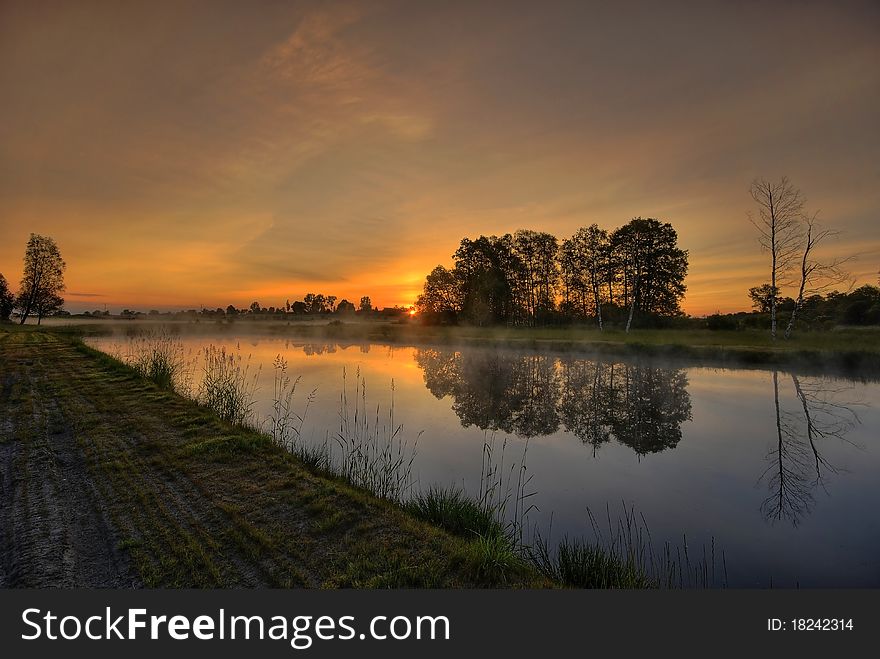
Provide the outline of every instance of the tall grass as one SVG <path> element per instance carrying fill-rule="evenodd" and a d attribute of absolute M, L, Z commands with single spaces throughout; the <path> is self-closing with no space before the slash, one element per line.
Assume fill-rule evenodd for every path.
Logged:
<path fill-rule="evenodd" d="M 378 404 L 374 414 L 367 407 L 366 383 L 358 371 L 356 375 L 353 406 L 349 399 L 346 374 L 343 370 L 343 387 L 340 396 L 339 429 L 334 438 L 340 450 L 339 457 L 333 461 L 334 468 L 341 477 L 359 487 L 365 488 L 379 497 L 401 502 L 411 491 L 413 485 L 412 468 L 416 453 L 418 438 L 412 444 L 404 437 L 402 425 L 395 422 L 394 383 L 391 384 L 391 402 L 386 416 L 382 415 Z"/>
<path fill-rule="evenodd" d="M 288 362 L 279 353 L 273 361 L 274 376 L 273 381 L 273 396 L 272 411 L 268 419 L 268 432 L 275 444 L 291 452 L 300 446 L 303 425 L 309 408 L 314 401 L 317 390 L 313 390 L 306 398 L 305 405 L 302 413 L 296 412 L 294 408 L 294 399 L 297 387 L 300 381 L 300 376 L 294 379 L 288 374 Z"/>
<path fill-rule="evenodd" d="M 490 512 L 502 528 L 510 544 L 518 550 L 522 549 L 526 544 L 527 519 L 530 512 L 537 509 L 529 500 L 538 493 L 530 489 L 532 475 L 528 473 L 526 462 L 529 442 L 524 443 L 522 455 L 518 461 L 507 458 L 508 438 L 503 439 L 499 451 L 494 436 L 483 443 L 480 483 L 477 502 L 480 507 Z"/>
<path fill-rule="evenodd" d="M 470 498 L 458 487 L 430 487 L 426 492 L 418 493 L 402 504 L 405 509 L 417 517 L 470 540 L 470 557 L 476 578 L 490 584 L 505 584 L 514 576 L 527 570 L 528 555 L 525 543 L 526 518 L 535 507 L 528 500 L 537 493 L 529 490 L 531 479 L 526 466 L 527 443 L 519 461 L 507 458 L 508 441 L 504 439 L 499 450 L 493 438 L 484 440 L 479 490 L 477 498 Z"/>
<path fill-rule="evenodd" d="M 155 383 L 162 388 L 177 391 L 185 395 L 191 388 L 191 373 L 188 367 L 183 345 L 179 338 L 164 330 L 148 332 L 132 338 L 127 345 L 127 353 L 119 356 L 120 360 L 132 367 L 140 376 Z"/>
<path fill-rule="evenodd" d="M 492 511 L 477 501 L 468 497 L 461 488 L 430 486 L 426 491 L 416 493 L 402 505 L 410 513 L 457 536 L 466 537 L 480 536 L 485 537 L 495 535 L 504 536 L 504 525 L 499 522 Z"/>
<path fill-rule="evenodd" d="M 203 348 L 203 377 L 198 389 L 196 400 L 216 413 L 221 419 L 234 424 L 245 426 L 251 425 L 253 414 L 254 397 L 259 370 L 251 376 L 249 372 L 250 368 L 249 359 L 243 359 L 239 347 L 235 353 L 227 352 L 225 347 L 210 346 Z"/>
<path fill-rule="evenodd" d="M 564 538 L 554 547 L 539 534 L 529 552 L 530 562 L 546 577 L 563 585 L 582 588 L 707 588 L 727 587 L 726 561 L 723 552 L 717 557 L 714 536 L 709 547 L 701 546 L 699 556 L 691 557 L 686 536 L 681 545 L 674 546 L 666 541 L 659 549 L 654 546 L 647 522 L 643 515 L 637 515 L 634 509 L 623 504 L 621 513 L 614 517 L 607 505 L 604 529 L 589 509 L 588 514 L 593 533 L 593 540 Z"/>

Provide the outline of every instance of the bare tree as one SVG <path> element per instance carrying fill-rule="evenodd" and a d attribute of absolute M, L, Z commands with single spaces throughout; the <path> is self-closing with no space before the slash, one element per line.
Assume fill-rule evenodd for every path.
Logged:
<path fill-rule="evenodd" d="M 759 244 L 771 254 L 771 277 L 770 286 L 773 291 L 778 291 L 794 263 L 797 253 L 797 246 L 800 239 L 804 200 L 800 190 L 794 187 L 784 175 L 778 182 L 771 182 L 762 178 L 754 179 L 749 192 L 758 207 L 758 219 L 749 214 L 749 219 L 759 232 Z M 775 341 L 777 334 L 777 295 L 771 298 L 771 336 Z"/>
<path fill-rule="evenodd" d="M 820 261 L 816 259 L 813 253 L 817 245 L 828 238 L 837 236 L 840 232 L 820 227 L 816 221 L 817 214 L 812 216 L 805 216 L 803 222 L 805 227 L 804 240 L 804 250 L 802 254 L 800 269 L 800 282 L 798 295 L 784 334 L 786 340 L 790 337 L 796 318 L 803 306 L 805 297 L 822 293 L 831 287 L 839 284 L 849 279 L 849 274 L 841 267 L 853 257 L 838 258 L 828 261 Z"/>

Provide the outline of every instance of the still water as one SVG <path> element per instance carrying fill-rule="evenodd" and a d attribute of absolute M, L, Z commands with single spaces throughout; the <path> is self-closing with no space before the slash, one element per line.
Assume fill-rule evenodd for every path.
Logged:
<path fill-rule="evenodd" d="M 257 381 L 255 412 L 258 420 L 269 417 L 273 395 L 273 362 L 278 354 L 288 361 L 290 375 L 300 378 L 294 405 L 301 413 L 308 395 L 314 391 L 302 430 L 304 441 L 322 443 L 338 431 L 344 371 L 350 397 L 358 372 L 366 385 L 367 408 L 385 418 L 394 397 L 394 423 L 417 448 L 413 469 L 418 487 L 457 484 L 474 495 L 479 487 L 484 443 L 492 440 L 498 449 L 506 441 L 505 458 L 510 464 L 524 457 L 537 510 L 530 511 L 527 524 L 558 541 L 563 535 L 592 537 L 587 508 L 603 519 L 609 506 L 614 517 L 626 506 L 645 518 L 655 546 L 667 541 L 697 554 L 713 542 L 724 555 L 727 583 L 734 587 L 880 586 L 880 384 L 781 371 L 690 367 L 658 361 L 468 347 L 407 347 L 244 336 L 234 339 L 227 337 L 181 337 L 198 381 L 198 354 L 208 344 L 239 350 Z M 91 344 L 109 352 L 125 352 L 121 338 L 90 339 Z"/>

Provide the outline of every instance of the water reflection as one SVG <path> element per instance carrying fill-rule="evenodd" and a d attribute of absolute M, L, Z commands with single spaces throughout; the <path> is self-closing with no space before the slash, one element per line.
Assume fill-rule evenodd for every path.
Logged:
<path fill-rule="evenodd" d="M 629 447 L 640 456 L 676 447 L 682 436 L 681 423 L 691 419 L 691 403 L 687 388 L 688 381 L 684 369 L 665 368 L 645 363 L 618 362 L 485 350 L 465 352 L 439 349 L 424 349 L 415 351 L 415 359 L 423 370 L 426 387 L 437 398 L 451 396 L 453 409 L 463 425 L 529 437 L 553 434 L 562 428 L 596 450 L 600 445 L 613 439 Z"/>
<path fill-rule="evenodd" d="M 817 487 L 825 488 L 825 476 L 839 472 L 838 468 L 823 456 L 824 443 L 830 440 L 848 441 L 846 436 L 860 420 L 852 408 L 857 404 L 841 402 L 841 395 L 847 391 L 847 387 L 834 387 L 821 378 L 802 379 L 791 373 L 790 378 L 796 404 L 794 410 L 787 410 L 780 400 L 780 373 L 774 370 L 772 379 L 776 426 L 774 444 L 768 455 L 768 466 L 761 478 L 766 482 L 770 493 L 762 503 L 761 512 L 770 523 L 784 519 L 796 527 L 810 512 L 814 503 L 813 493 Z"/>

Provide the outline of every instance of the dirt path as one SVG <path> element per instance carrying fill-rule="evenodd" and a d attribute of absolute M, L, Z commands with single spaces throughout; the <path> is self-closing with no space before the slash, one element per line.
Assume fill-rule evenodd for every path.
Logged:
<path fill-rule="evenodd" d="M 261 435 L 225 424 L 201 407 L 141 380 L 116 363 L 47 332 L 0 330 L 0 587 L 128 587 L 465 586 L 482 585 L 465 542 L 411 518 L 396 507 L 335 480 L 313 474 Z"/>
<path fill-rule="evenodd" d="M 87 470 L 83 453 L 74 439 L 70 424 L 52 401 L 41 398 L 41 388 L 34 380 L 41 372 L 41 355 L 30 350 L 3 362 L 2 402 L 7 413 L 0 433 L 0 494 L 3 504 L 0 514 L 0 546 L 3 552 L 0 567 L 0 587 L 132 587 L 140 584 L 126 553 L 120 549 L 115 531 Z"/>

